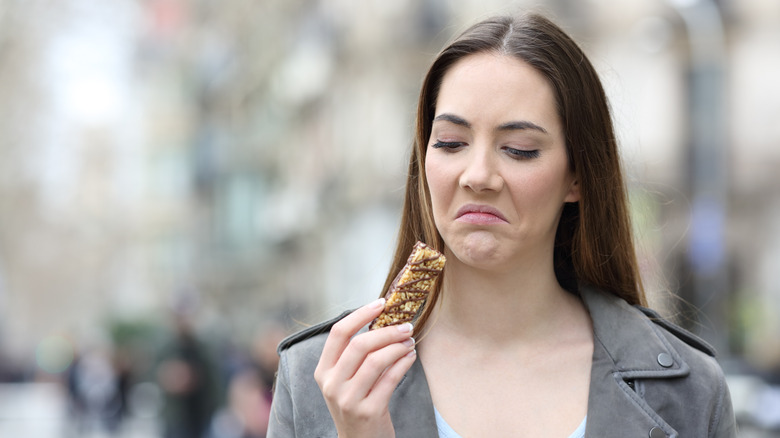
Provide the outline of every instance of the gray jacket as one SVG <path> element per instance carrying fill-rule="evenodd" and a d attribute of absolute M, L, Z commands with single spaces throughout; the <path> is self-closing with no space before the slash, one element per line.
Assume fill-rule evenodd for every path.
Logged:
<path fill-rule="evenodd" d="M 582 288 L 581 295 L 594 323 L 594 348 L 585 437 L 613 438 L 655 438 L 736 437 L 736 424 L 729 393 L 722 370 L 716 361 L 712 348 L 695 336 L 667 322 L 648 309 L 634 307 L 617 297 L 592 289 Z M 330 327 L 344 315 L 293 335 L 280 344 L 279 351 L 281 356 L 267 438 L 337 438 L 335 427 L 313 374 Z M 423 368 L 418 359 L 396 389 L 389 406 L 397 438 L 436 438 L 438 434 L 431 397 Z"/>

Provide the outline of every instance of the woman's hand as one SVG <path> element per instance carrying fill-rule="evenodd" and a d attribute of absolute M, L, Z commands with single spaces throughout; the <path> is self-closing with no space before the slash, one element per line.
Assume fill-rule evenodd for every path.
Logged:
<path fill-rule="evenodd" d="M 395 388 L 416 359 L 411 324 L 391 326 L 355 335 L 363 327 L 379 315 L 384 307 L 384 298 L 356 310 L 333 326 L 327 339 L 314 376 L 322 392 L 337 429 L 339 438 L 395 437 L 388 407 L 390 399 Z"/>

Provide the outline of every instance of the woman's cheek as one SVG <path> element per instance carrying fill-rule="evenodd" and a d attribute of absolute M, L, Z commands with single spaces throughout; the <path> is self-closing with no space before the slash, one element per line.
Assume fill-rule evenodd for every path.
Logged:
<path fill-rule="evenodd" d="M 425 163 L 426 177 L 434 221 L 437 229 L 441 230 L 441 206 L 442 202 L 441 197 L 441 182 L 438 173 L 437 173 L 435 160 L 428 158 Z"/>
<path fill-rule="evenodd" d="M 426 170 L 429 189 L 433 206 L 435 212 L 441 208 L 448 198 L 450 198 L 452 194 L 452 189 L 449 180 L 453 179 L 448 176 L 445 168 L 437 161 L 437 160 L 433 159 L 426 162 Z"/>

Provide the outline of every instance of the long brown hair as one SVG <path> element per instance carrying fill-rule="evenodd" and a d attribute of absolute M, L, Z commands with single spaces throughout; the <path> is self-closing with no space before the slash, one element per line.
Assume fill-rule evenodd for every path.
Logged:
<path fill-rule="evenodd" d="M 385 291 L 405 263 L 413 245 L 420 240 L 440 250 L 444 244 L 434 222 L 424 165 L 438 93 L 444 75 L 455 62 L 472 54 L 490 52 L 516 57 L 539 71 L 552 86 L 564 132 L 569 164 L 579 184 L 581 196 L 578 203 L 564 205 L 555 240 L 554 262 L 556 277 L 563 288 L 576 294 L 579 284 L 594 286 L 634 304 L 647 305 L 638 270 L 625 189 L 613 126 L 606 96 L 597 74 L 582 50 L 566 33 L 548 19 L 538 14 L 527 14 L 517 17 L 494 17 L 475 24 L 455 39 L 438 54 L 424 80 L 418 102 L 415 138 L 409 164 L 402 218 L 393 262 L 385 283 Z M 440 281 L 418 316 L 415 331 L 421 333 L 441 292 Z"/>

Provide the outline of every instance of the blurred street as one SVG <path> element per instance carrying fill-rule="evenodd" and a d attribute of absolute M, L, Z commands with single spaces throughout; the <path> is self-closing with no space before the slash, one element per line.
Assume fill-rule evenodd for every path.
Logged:
<path fill-rule="evenodd" d="M 115 433 L 110 434 L 97 428 L 89 432 L 79 433 L 68 414 L 67 400 L 58 385 L 50 384 L 32 383 L 30 384 L 5 384 L 0 386 L 0 436 L 9 437 L 23 437 L 40 438 L 51 437 L 74 437 L 95 438 L 106 437 L 137 438 L 148 438 L 161 436 L 159 422 L 156 417 L 147 417 L 127 418 Z"/>

